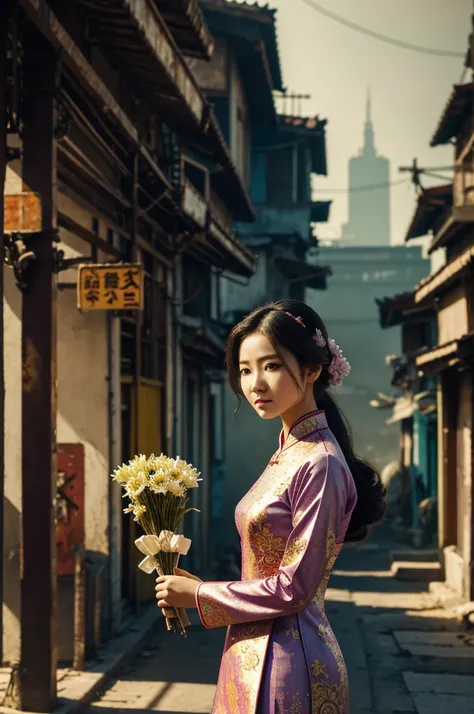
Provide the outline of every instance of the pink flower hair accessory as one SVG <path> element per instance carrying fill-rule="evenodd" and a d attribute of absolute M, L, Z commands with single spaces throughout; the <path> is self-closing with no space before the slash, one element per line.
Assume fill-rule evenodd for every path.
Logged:
<path fill-rule="evenodd" d="M 300 324 L 301 326 L 305 328 L 306 326 L 304 322 L 301 317 L 297 316 L 299 317 L 294 316 L 292 313 L 285 311 L 285 314 L 289 316 L 294 320 Z"/>
<path fill-rule="evenodd" d="M 317 328 L 316 328 L 314 333 L 313 340 L 316 344 L 316 345 L 320 347 L 324 347 L 326 346 L 326 342 L 323 335 L 321 330 Z"/>
<path fill-rule="evenodd" d="M 330 365 L 328 371 L 330 375 L 330 379 L 329 381 L 332 386 L 341 386 L 345 377 L 347 377 L 351 370 L 351 366 L 344 356 L 342 351 L 333 338 L 328 340 L 328 347 L 333 357 Z"/>

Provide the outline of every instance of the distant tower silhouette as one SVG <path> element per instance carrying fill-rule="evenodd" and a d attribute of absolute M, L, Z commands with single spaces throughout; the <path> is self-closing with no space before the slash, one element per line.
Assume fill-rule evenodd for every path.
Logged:
<path fill-rule="evenodd" d="M 353 245 L 382 246 L 390 244 L 390 198 L 388 185 L 389 181 L 389 160 L 382 156 L 378 156 L 375 147 L 373 126 L 371 112 L 370 87 L 367 94 L 366 111 L 366 118 L 364 128 L 364 146 L 359 155 L 351 158 L 349 162 L 349 219 L 347 224 L 343 225 L 342 235 L 345 240 Z M 366 186 L 376 186 L 381 184 L 380 188 L 369 190 L 356 190 Z"/>

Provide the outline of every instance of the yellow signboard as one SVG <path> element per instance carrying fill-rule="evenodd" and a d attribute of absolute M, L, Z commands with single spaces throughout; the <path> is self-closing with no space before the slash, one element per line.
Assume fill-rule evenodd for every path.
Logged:
<path fill-rule="evenodd" d="M 134 264 L 112 263 L 110 264 L 88 264 L 79 266 L 77 289 L 78 301 L 78 307 L 83 311 L 96 310 L 142 310 L 144 295 L 143 285 L 144 279 L 143 268 L 142 264 Z"/>

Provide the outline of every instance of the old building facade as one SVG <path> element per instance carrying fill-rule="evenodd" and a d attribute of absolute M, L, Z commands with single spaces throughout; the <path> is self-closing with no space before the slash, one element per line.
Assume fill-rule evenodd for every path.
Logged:
<path fill-rule="evenodd" d="M 203 474 L 203 484 L 197 497 L 202 517 L 190 524 L 197 551 L 207 553 L 215 426 L 219 413 L 214 407 L 215 382 L 222 371 L 223 340 L 212 328 L 213 284 L 222 270 L 246 280 L 256 270 L 253 255 L 233 234 L 232 221 L 254 219 L 245 167 L 235 160 L 211 104 L 191 68 L 193 62 L 210 62 L 215 43 L 196 1 L 144 0 L 140 3 L 75 0 L 71 2 L 13 0 L 2 5 L 1 94 L 5 95 L 6 153 L 0 157 L 4 173 L 5 243 L 4 295 L 5 467 L 2 479 L 2 662 L 12 667 L 11 704 L 33 711 L 47 711 L 55 704 L 57 661 L 83 666 L 85 658 L 94 657 L 101 642 L 120 632 L 125 618 L 154 597 L 153 580 L 137 570 L 136 526 L 122 511 L 121 491 L 109 478 L 113 467 L 139 452 L 178 454 L 193 461 Z M 110 310 L 97 309 L 94 284 L 80 310 L 76 299 L 79 265 L 136 265 L 143 274 L 142 309 L 114 309 L 115 291 L 127 289 L 106 277 Z M 233 95 L 228 104 L 235 115 L 237 100 Z"/>

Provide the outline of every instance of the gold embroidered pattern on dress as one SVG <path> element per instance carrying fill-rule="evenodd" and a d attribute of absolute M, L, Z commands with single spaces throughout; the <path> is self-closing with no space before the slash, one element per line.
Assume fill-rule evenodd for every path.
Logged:
<path fill-rule="evenodd" d="M 328 531 L 326 544 L 325 563 L 325 567 L 323 575 L 319 584 L 315 595 L 312 600 L 312 604 L 316 605 L 321 611 L 324 607 L 324 600 L 327 587 L 333 566 L 342 546 L 339 547 L 336 543 L 336 537 L 333 530 L 329 527 Z"/>
<path fill-rule="evenodd" d="M 260 577 L 266 577 L 274 575 L 278 571 L 285 549 L 285 541 L 283 537 L 272 535 L 270 524 L 264 523 L 252 534 L 251 539 L 253 549 L 253 553 L 256 559 L 256 564 Z"/>
<path fill-rule="evenodd" d="M 312 705 L 312 711 L 316 714 L 344 714 L 347 695 L 347 672 L 340 648 L 330 627 L 322 624 L 317 627 L 322 640 L 330 650 L 334 657 L 339 675 L 339 682 L 332 684 L 328 684 L 329 677 L 327 665 L 319 660 L 315 660 L 311 666 L 312 681 L 311 683 Z"/>
<path fill-rule="evenodd" d="M 294 513 L 292 520 L 292 526 L 295 527 L 298 525 L 302 518 L 305 512 L 305 509 L 300 509 Z"/>
<path fill-rule="evenodd" d="M 282 567 L 292 565 L 298 560 L 300 556 L 305 550 L 307 546 L 307 540 L 299 537 L 297 537 L 290 542 L 287 546 L 282 559 L 281 564 Z"/>
<path fill-rule="evenodd" d="M 236 624 L 238 621 L 231 617 L 223 606 L 215 603 L 213 599 L 207 598 L 206 594 L 202 592 L 202 586 L 199 590 L 198 597 L 200 607 L 203 619 L 206 624 L 211 627 L 227 626 L 232 624 Z M 208 583 L 206 587 L 212 587 L 212 584 Z"/>
<path fill-rule="evenodd" d="M 291 627 L 287 630 L 284 631 L 286 636 L 291 636 L 294 641 L 300 640 L 300 636 L 299 631 L 295 624 L 296 623 L 292 623 Z"/>
<path fill-rule="evenodd" d="M 245 641 L 240 644 L 240 650 L 242 654 L 242 665 L 244 670 L 249 671 L 253 670 L 256 671 L 260 662 L 260 658 L 255 649 L 251 641 Z"/>

